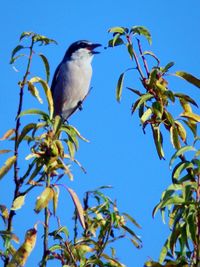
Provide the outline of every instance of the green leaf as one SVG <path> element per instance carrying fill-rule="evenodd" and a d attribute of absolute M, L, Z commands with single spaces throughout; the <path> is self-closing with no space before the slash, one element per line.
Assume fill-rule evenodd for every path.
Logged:
<path fill-rule="evenodd" d="M 152 44 L 152 40 L 151 35 L 147 28 L 143 26 L 135 26 L 131 28 L 131 33 L 136 34 L 143 35 L 148 41 L 150 45 Z"/>
<path fill-rule="evenodd" d="M 43 163 L 42 165 L 39 160 L 38 160 L 36 164 L 36 166 L 34 170 L 29 178 L 28 182 L 27 183 L 27 184 L 31 183 L 32 180 L 39 174 L 43 167 Z"/>
<path fill-rule="evenodd" d="M 62 118 L 58 115 L 57 114 L 54 118 L 53 131 L 54 129 L 55 134 L 58 133 L 59 129 L 60 130 L 62 123 Z"/>
<path fill-rule="evenodd" d="M 21 208 L 24 204 L 26 195 L 22 195 L 18 197 L 14 200 L 14 201 L 12 205 L 11 210 L 17 210 Z"/>
<path fill-rule="evenodd" d="M 81 133 L 77 130 L 78 129 L 73 126 L 69 125 L 68 126 L 69 128 L 73 130 L 80 139 L 86 142 L 89 142 L 89 140 L 82 136 Z"/>
<path fill-rule="evenodd" d="M 196 114 L 192 112 L 184 112 L 179 115 L 182 117 L 184 117 L 194 121 L 195 122 L 200 122 L 200 115 Z"/>
<path fill-rule="evenodd" d="M 198 106 L 194 99 L 193 99 L 189 96 L 182 93 L 174 93 L 174 96 L 179 98 L 180 99 L 186 100 L 185 101 L 190 103 L 197 107 L 198 107 Z"/>
<path fill-rule="evenodd" d="M 180 103 L 185 113 L 186 112 L 191 112 L 192 114 L 192 109 L 190 104 L 187 102 L 189 101 L 187 101 L 183 98 L 179 98 Z"/>
<path fill-rule="evenodd" d="M 7 219 L 8 221 L 9 216 L 9 212 L 6 206 L 4 205 L 0 205 L 0 213 L 5 223 L 6 223 Z"/>
<path fill-rule="evenodd" d="M 163 110 L 164 110 L 163 106 L 159 101 L 158 103 L 157 101 L 153 103 L 152 106 L 152 111 L 156 116 L 158 119 L 161 119 L 163 114 Z"/>
<path fill-rule="evenodd" d="M 55 142 L 54 142 L 56 146 L 59 153 L 59 155 L 62 159 L 64 156 L 64 150 L 63 143 L 59 140 L 55 140 Z"/>
<path fill-rule="evenodd" d="M 185 129 L 182 124 L 178 121 L 176 119 L 175 124 L 177 128 L 178 132 L 178 133 L 183 142 L 186 142 L 187 133 Z"/>
<path fill-rule="evenodd" d="M 153 95 L 149 93 L 145 93 L 147 94 L 142 95 L 134 104 L 132 108 L 132 113 L 134 113 L 136 109 L 137 109 L 144 103 L 149 100 L 153 98 Z"/>
<path fill-rule="evenodd" d="M 181 71 L 177 71 L 175 74 L 175 75 L 184 79 L 195 86 L 199 88 L 200 88 L 200 79 L 199 79 L 192 75 L 186 72 Z"/>
<path fill-rule="evenodd" d="M 114 267 L 126 267 L 118 261 L 116 259 L 112 258 L 106 254 L 104 253 L 103 252 L 101 256 L 107 260 L 108 260 L 109 264 L 110 265 L 106 265 L 108 266 L 111 267 L 109 266 Z M 100 266 L 102 265 L 97 265 Z"/>
<path fill-rule="evenodd" d="M 133 59 L 134 54 L 133 45 L 129 43 L 127 45 L 128 52 L 130 56 L 131 59 Z"/>
<path fill-rule="evenodd" d="M 151 260 L 152 261 L 145 262 L 145 263 L 144 267 L 163 267 L 163 265 L 162 265 L 157 262 L 155 262 Z"/>
<path fill-rule="evenodd" d="M 53 198 L 53 212 L 54 216 L 56 216 L 56 212 L 58 204 L 59 192 L 59 187 L 58 186 L 54 186 L 53 189 L 54 193 Z"/>
<path fill-rule="evenodd" d="M 142 228 L 136 221 L 133 217 L 128 214 L 123 212 L 122 215 L 123 215 L 137 227 L 141 229 Z"/>
<path fill-rule="evenodd" d="M 183 147 L 182 147 L 174 153 L 174 154 L 171 158 L 170 162 L 169 166 L 170 164 L 170 169 L 172 165 L 177 157 L 178 157 L 189 151 L 195 151 L 196 149 L 192 146 L 185 146 Z"/>
<path fill-rule="evenodd" d="M 13 157 L 8 158 L 4 164 L 4 166 L 0 168 L 0 179 L 7 174 L 9 170 L 10 170 L 12 166 L 15 162 L 16 160 L 16 156 L 11 156 Z"/>
<path fill-rule="evenodd" d="M 175 63 L 173 62 L 169 62 L 162 70 L 163 74 L 164 73 L 168 72 L 169 69 L 175 65 Z"/>
<path fill-rule="evenodd" d="M 30 163 L 26 172 L 23 177 L 21 177 L 22 180 L 26 179 L 30 174 L 31 171 L 35 165 L 38 161 L 38 160 L 36 157 L 31 163 L 31 165 Z"/>
<path fill-rule="evenodd" d="M 9 63 L 12 64 L 14 64 L 16 60 L 18 60 L 20 58 L 25 56 L 25 54 L 20 54 L 12 58 L 11 59 Z"/>
<path fill-rule="evenodd" d="M 61 126 L 61 131 L 63 131 L 67 133 L 69 140 L 73 142 L 75 146 L 76 150 L 77 150 L 79 145 L 78 140 L 76 134 L 77 133 L 73 130 L 74 129 L 68 126 L 63 126 L 62 128 Z"/>
<path fill-rule="evenodd" d="M 140 119 L 141 123 L 144 124 L 149 118 L 152 114 L 152 109 L 150 108 L 148 108 L 143 114 Z"/>
<path fill-rule="evenodd" d="M 127 87 L 127 89 L 139 96 L 142 96 L 142 93 L 140 91 L 133 88 Z"/>
<path fill-rule="evenodd" d="M 124 74 L 126 73 L 122 73 L 119 78 L 118 81 L 116 91 L 116 98 L 119 103 L 121 99 L 123 85 L 124 79 Z"/>
<path fill-rule="evenodd" d="M 51 90 L 48 85 L 46 81 L 45 81 L 39 77 L 34 77 L 28 82 L 35 83 L 39 83 L 41 84 L 43 88 L 48 102 L 49 114 L 50 119 L 52 119 L 53 118 L 54 108 L 53 100 L 51 92 Z"/>
<path fill-rule="evenodd" d="M 116 34 L 113 39 L 109 40 L 108 45 L 108 47 L 113 47 L 118 46 L 124 44 L 124 40 L 123 42 L 122 38 L 119 37 L 120 34 Z"/>
<path fill-rule="evenodd" d="M 38 100 L 40 104 L 43 104 L 43 101 L 40 96 L 39 93 L 38 89 L 29 81 L 28 82 L 28 89 L 32 95 L 33 96 Z"/>
<path fill-rule="evenodd" d="M 170 129 L 170 136 L 171 142 L 174 148 L 178 149 L 180 148 L 180 144 L 178 136 L 179 136 L 178 133 L 178 131 L 176 127 L 175 126 L 171 126 Z"/>
<path fill-rule="evenodd" d="M 76 208 L 79 220 L 81 224 L 84 229 L 86 228 L 85 223 L 84 215 L 84 211 L 80 201 L 77 195 L 72 189 L 68 187 L 67 189 L 73 201 Z"/>
<path fill-rule="evenodd" d="M 156 55 L 151 51 L 146 51 L 142 54 L 144 55 L 148 55 L 152 57 L 157 61 L 157 65 L 161 64 L 160 63 L 160 61 Z"/>
<path fill-rule="evenodd" d="M 130 238 L 130 240 L 136 248 L 139 248 L 137 249 L 141 248 L 141 244 L 139 244 L 139 242 L 132 238 L 131 240 Z"/>
<path fill-rule="evenodd" d="M 192 211 L 194 212 L 189 213 L 188 217 L 187 218 L 187 228 L 190 234 L 190 236 L 193 242 L 196 243 L 197 241 L 197 237 L 196 232 L 197 234 L 197 230 L 196 227 L 197 229 L 196 219 L 196 215 L 195 213 L 197 212 Z"/>
<path fill-rule="evenodd" d="M 197 124 L 192 121 L 181 120 L 189 127 L 189 128 L 192 132 L 195 138 L 197 135 Z"/>
<path fill-rule="evenodd" d="M 141 239 L 136 235 L 134 231 L 125 225 L 121 225 L 121 227 L 125 230 L 132 236 L 137 240 L 141 242 Z"/>
<path fill-rule="evenodd" d="M 24 48 L 25 47 L 21 45 L 17 45 L 19 46 L 16 46 L 13 50 L 11 55 L 10 64 L 14 63 L 14 57 L 17 52 Z"/>
<path fill-rule="evenodd" d="M 42 35 L 36 34 L 34 32 L 33 39 L 36 44 L 36 42 L 40 42 L 41 45 L 47 45 L 53 43 L 53 44 L 57 44 L 58 43 L 54 40 Z"/>
<path fill-rule="evenodd" d="M 168 240 L 167 240 L 164 245 L 160 253 L 159 259 L 159 263 L 161 263 L 161 265 L 164 261 L 167 255 L 168 250 L 169 248 L 169 244 Z"/>
<path fill-rule="evenodd" d="M 35 207 L 35 209 L 34 209 L 36 213 L 39 213 L 42 209 L 46 208 L 51 200 L 53 199 L 54 193 L 53 189 L 50 187 L 46 187 L 44 191 L 42 193 L 37 199 Z"/>
<path fill-rule="evenodd" d="M 34 32 L 23 32 L 20 37 L 20 42 L 24 37 L 28 37 L 34 34 L 32 33 Z"/>
<path fill-rule="evenodd" d="M 172 197 L 167 200 L 162 202 L 160 207 L 161 209 L 166 207 L 167 206 L 176 205 L 180 205 L 184 203 L 185 202 L 183 198 L 180 197 L 175 195 L 175 196 Z"/>
<path fill-rule="evenodd" d="M 48 118 L 49 117 L 47 113 L 43 112 L 42 110 L 34 109 L 28 109 L 30 110 L 22 111 L 19 115 L 19 117 L 26 115 L 40 115 L 44 117 L 44 118 Z"/>
<path fill-rule="evenodd" d="M 154 142 L 155 143 L 157 152 L 160 159 L 164 159 L 164 152 L 162 146 L 163 140 L 162 133 L 160 131 L 159 127 L 154 125 L 152 125 L 152 130 L 153 134 Z"/>
<path fill-rule="evenodd" d="M 70 141 L 72 140 L 67 140 L 67 142 L 69 153 L 71 158 L 74 158 L 75 153 L 75 149 L 74 142 Z"/>
<path fill-rule="evenodd" d="M 62 250 L 62 246 L 57 244 L 55 245 L 54 245 L 48 248 L 48 250 L 52 252 L 53 251 L 58 250 Z"/>
<path fill-rule="evenodd" d="M 108 30 L 109 33 L 117 33 L 124 34 L 128 32 L 128 29 L 123 27 L 120 27 L 116 26 L 118 27 L 113 27 Z"/>
<path fill-rule="evenodd" d="M 64 233 L 67 240 L 69 237 L 69 232 L 66 226 L 63 226 L 59 228 L 55 233 L 55 235 L 57 235 L 62 232 L 63 233 Z"/>
<path fill-rule="evenodd" d="M 170 90 L 168 90 L 164 92 L 164 96 L 165 94 L 174 104 L 175 100 L 175 94 Z"/>
<path fill-rule="evenodd" d="M 27 125 L 23 128 L 23 129 L 21 133 L 18 138 L 17 142 L 17 146 L 19 146 L 19 145 L 24 138 L 31 130 L 35 128 L 37 124 L 35 123 L 31 123 Z"/>
<path fill-rule="evenodd" d="M 47 57 L 42 54 L 39 54 L 39 55 L 41 58 L 44 64 L 46 73 L 46 82 L 48 83 L 49 82 L 50 74 L 50 68 L 48 60 L 49 59 L 45 58 Z"/>
<path fill-rule="evenodd" d="M 194 168 L 194 166 L 192 162 L 186 161 L 188 162 L 181 162 L 178 164 L 177 164 L 172 173 L 172 179 L 174 180 L 178 180 L 182 172 L 185 170 Z"/>

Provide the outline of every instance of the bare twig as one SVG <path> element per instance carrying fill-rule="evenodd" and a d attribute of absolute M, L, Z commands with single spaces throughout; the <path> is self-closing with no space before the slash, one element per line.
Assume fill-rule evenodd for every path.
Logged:
<path fill-rule="evenodd" d="M 141 67 L 136 53 L 133 47 L 131 39 L 129 35 L 127 36 L 127 40 L 130 46 L 131 44 L 132 48 L 132 51 L 133 55 L 136 65 L 136 67 L 143 81 L 145 78 L 145 76 L 144 75 Z"/>
<path fill-rule="evenodd" d="M 75 259 L 73 254 L 69 246 L 69 243 L 66 241 L 65 243 L 66 249 L 68 252 L 70 256 L 70 259 L 73 261 L 74 267 L 78 267 L 77 262 L 76 264 L 76 259 Z"/>
<path fill-rule="evenodd" d="M 146 71 L 147 76 L 149 77 L 149 72 L 148 65 L 143 53 L 140 40 L 137 38 L 135 39 L 137 39 L 139 51 L 143 61 L 144 67 Z"/>
<path fill-rule="evenodd" d="M 22 81 L 20 84 L 19 103 L 16 118 L 15 134 L 14 153 L 15 157 L 16 155 L 16 160 L 14 164 L 14 179 L 15 187 L 13 199 L 13 203 L 15 199 L 19 196 L 19 192 L 21 185 L 21 183 L 18 172 L 19 172 L 18 157 L 18 149 L 19 149 L 18 145 L 19 131 L 21 124 L 21 119 L 19 116 L 22 110 L 23 102 L 24 89 L 27 81 L 27 78 L 30 72 L 30 70 L 32 59 L 34 42 L 33 37 L 29 49 L 29 54 L 27 67 Z M 8 219 L 7 231 L 11 232 L 12 230 L 12 223 L 15 212 L 14 210 L 10 210 L 10 211 Z M 9 261 L 9 257 L 6 257 L 5 261 L 4 262 L 4 266 L 8 266 L 7 265 Z"/>
<path fill-rule="evenodd" d="M 43 242 L 43 256 L 41 264 L 41 267 L 46 267 L 47 261 L 48 245 L 49 229 L 49 224 L 50 214 L 48 206 L 47 206 L 44 211 L 45 221 L 44 233 Z M 49 175 L 45 178 L 47 179 L 46 182 L 46 187 L 49 187 L 50 185 L 50 177 Z"/>

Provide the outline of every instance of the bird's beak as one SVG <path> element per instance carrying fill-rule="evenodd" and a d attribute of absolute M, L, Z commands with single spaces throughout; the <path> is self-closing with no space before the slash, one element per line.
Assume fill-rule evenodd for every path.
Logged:
<path fill-rule="evenodd" d="M 91 50 L 92 54 L 99 54 L 100 52 L 94 50 L 94 49 L 103 45 L 97 43 L 95 44 L 91 44 Z"/>

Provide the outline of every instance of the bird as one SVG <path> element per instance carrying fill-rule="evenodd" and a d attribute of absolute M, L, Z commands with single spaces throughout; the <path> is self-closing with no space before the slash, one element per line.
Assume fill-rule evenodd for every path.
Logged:
<path fill-rule="evenodd" d="M 93 43 L 89 41 L 85 40 L 80 40 L 71 44 L 67 50 L 62 60 L 56 69 L 53 78 L 51 86 L 51 90 L 53 99 L 54 107 L 54 118 L 57 114 L 64 120 L 62 121 L 67 121 L 70 116 L 78 109 L 82 110 L 82 104 L 84 100 L 87 96 L 89 92 L 91 79 L 92 75 L 92 67 L 91 65 L 94 55 L 100 53 L 94 49 L 102 45 L 98 43 Z"/>

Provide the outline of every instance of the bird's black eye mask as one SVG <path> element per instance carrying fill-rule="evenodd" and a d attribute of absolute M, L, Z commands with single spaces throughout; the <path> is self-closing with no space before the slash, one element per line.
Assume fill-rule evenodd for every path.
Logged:
<path fill-rule="evenodd" d="M 66 52 L 64 59 L 65 61 L 68 57 L 68 60 L 74 52 L 81 48 L 83 49 L 87 49 L 91 54 L 98 54 L 99 52 L 94 51 L 95 48 L 101 46 L 100 44 L 94 44 L 87 41 L 79 41 L 74 43 L 68 48 L 68 50 Z"/>

